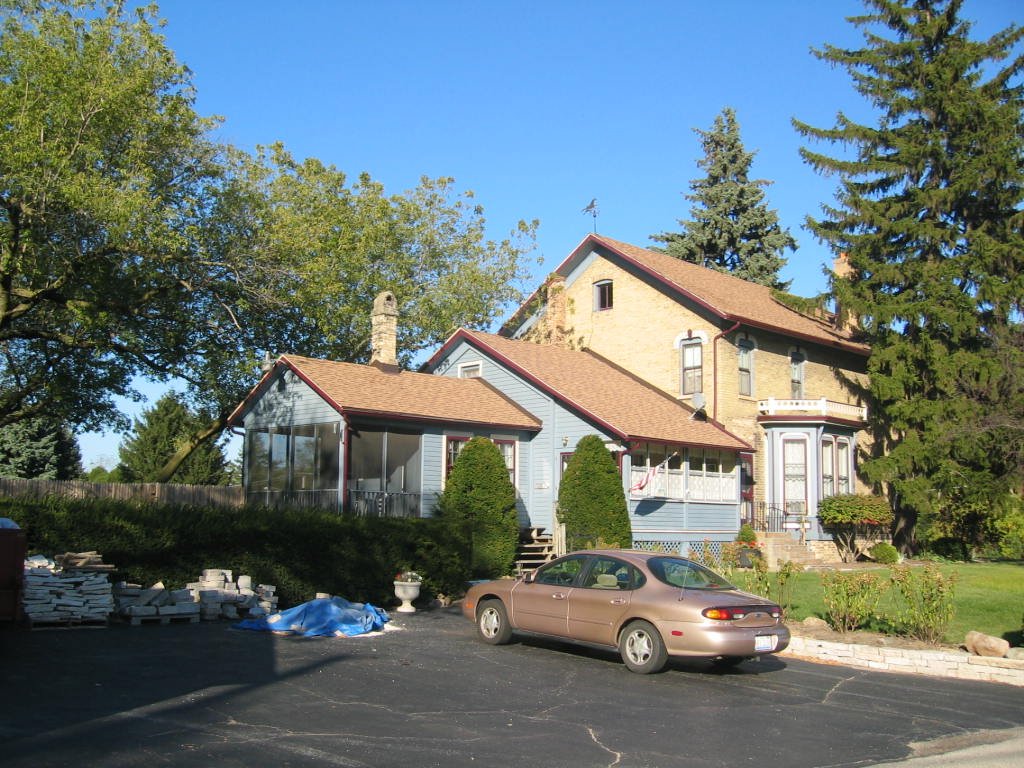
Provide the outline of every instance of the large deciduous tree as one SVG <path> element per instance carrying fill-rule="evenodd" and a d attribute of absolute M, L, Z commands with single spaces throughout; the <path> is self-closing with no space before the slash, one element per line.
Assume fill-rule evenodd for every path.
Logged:
<path fill-rule="evenodd" d="M 1001 360 L 1015 357 L 1012 340 L 1020 337 L 1021 299 L 1024 294 L 1024 241 L 1021 228 L 1024 185 L 1021 72 L 1024 61 L 1019 49 L 1024 30 L 1012 25 L 985 40 L 972 40 L 958 0 L 866 0 L 867 13 L 849 20 L 864 31 L 864 47 L 846 50 L 828 45 L 815 55 L 850 72 L 856 90 L 871 102 L 878 121 L 868 126 L 839 112 L 833 128 L 817 128 L 794 120 L 798 132 L 811 139 L 842 145 L 847 150 L 831 156 L 805 148 L 802 157 L 819 172 L 839 177 L 836 204 L 823 207 L 824 217 L 807 221 L 811 230 L 837 252 L 846 252 L 851 273 L 832 276 L 832 288 L 842 313 L 857 317 L 863 337 L 873 348 L 869 363 L 878 456 L 862 466 L 869 480 L 888 487 L 898 512 L 897 535 L 901 544 L 913 546 L 916 521 L 946 523 L 994 503 L 1020 476 L 1020 438 L 990 417 L 1020 411 L 1019 375 L 1008 376 Z M 1006 401 L 1016 391 L 1017 404 Z"/>
<path fill-rule="evenodd" d="M 35 3 L 14 1 L 0 4 L 0 123 L 4 135 L 0 145 L 0 426 L 41 414 L 83 427 L 99 428 L 117 415 L 112 397 L 129 393 L 131 377 L 141 372 L 163 375 L 176 369 L 188 355 L 205 315 L 201 294 L 211 288 L 208 267 L 193 247 L 193 231 L 201 217 L 205 190 L 216 174 L 216 149 L 204 136 L 213 123 L 195 114 L 188 72 L 175 61 L 154 28 L 151 8 L 129 15 L 118 2 L 103 10 L 93 2 Z"/>
<path fill-rule="evenodd" d="M 749 178 L 754 153 L 746 151 L 742 142 L 734 110 L 727 107 L 716 117 L 711 131 L 694 130 L 701 138 L 704 156 L 697 164 L 707 175 L 690 183 L 692 193 L 684 196 L 694 204 L 690 211 L 691 219 L 678 219 L 683 231 L 652 235 L 652 239 L 665 244 L 663 251 L 683 260 L 735 275 L 746 280 L 785 291 L 790 283 L 779 280 L 779 273 L 787 261 L 782 255 L 786 250 L 794 250 L 797 244 L 788 231 L 781 228 L 775 211 L 767 207 L 764 189 L 771 182 Z"/>
<path fill-rule="evenodd" d="M 447 178 L 425 179 L 413 191 L 389 195 L 365 173 L 351 184 L 342 171 L 313 159 L 296 161 L 279 144 L 252 155 L 215 143 L 209 134 L 216 122 L 196 115 L 191 77 L 156 32 L 155 6 L 130 12 L 120 2 L 104 8 L 93 0 L 58 2 L 0 0 L 0 297 L 0 427 L 43 413 L 84 430 L 128 425 L 116 407 L 115 396 L 133 396 L 133 377 L 183 381 L 190 406 L 212 415 L 168 461 L 158 479 L 167 480 L 192 449 L 220 434 L 230 411 L 254 383 L 263 352 L 294 352 L 349 361 L 365 361 L 369 352 L 369 313 L 376 292 L 390 289 L 403 305 L 399 342 L 404 362 L 460 325 L 483 328 L 520 295 L 524 255 L 532 246 L 536 224 L 521 222 L 506 241 L 486 240 L 482 207 Z"/>

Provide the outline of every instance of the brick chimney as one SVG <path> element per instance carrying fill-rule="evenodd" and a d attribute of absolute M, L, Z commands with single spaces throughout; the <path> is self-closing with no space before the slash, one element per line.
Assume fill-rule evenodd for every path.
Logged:
<path fill-rule="evenodd" d="M 393 366 L 397 365 L 397 324 L 398 310 L 396 298 L 390 291 L 383 291 L 375 298 L 371 315 L 371 355 L 370 364 L 379 363 Z"/>
<path fill-rule="evenodd" d="M 544 312 L 544 341 L 555 346 L 566 347 L 566 310 L 565 277 L 554 273 L 549 278 L 546 285 L 546 306 Z"/>
<path fill-rule="evenodd" d="M 833 280 L 844 279 L 850 278 L 854 272 L 853 268 L 850 264 L 846 253 L 841 251 L 834 260 L 833 269 Z M 834 324 L 837 330 L 844 331 L 849 331 L 858 327 L 858 318 L 853 316 L 843 316 L 843 309 L 836 298 L 835 307 Z"/>

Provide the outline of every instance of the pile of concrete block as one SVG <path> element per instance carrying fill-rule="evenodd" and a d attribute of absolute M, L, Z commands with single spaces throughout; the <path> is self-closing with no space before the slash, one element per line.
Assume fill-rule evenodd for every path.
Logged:
<path fill-rule="evenodd" d="M 114 604 L 108 573 L 114 567 L 102 563 L 102 558 L 95 552 L 67 553 L 54 559 L 35 554 L 25 560 L 22 596 L 22 607 L 26 618 L 32 627 L 83 625 L 106 625 Z"/>
<path fill-rule="evenodd" d="M 199 581 L 186 585 L 200 606 L 200 616 L 205 620 L 252 618 L 261 617 L 276 612 L 278 599 L 275 585 L 260 584 L 253 586 L 251 576 L 241 575 L 235 581 L 232 570 L 214 568 L 204 570 Z"/>
<path fill-rule="evenodd" d="M 134 626 L 146 623 L 194 623 L 199 621 L 200 605 L 195 601 L 190 589 L 171 590 L 166 588 L 162 582 L 157 582 L 145 590 L 138 584 L 120 582 L 112 588 L 118 614 Z"/>

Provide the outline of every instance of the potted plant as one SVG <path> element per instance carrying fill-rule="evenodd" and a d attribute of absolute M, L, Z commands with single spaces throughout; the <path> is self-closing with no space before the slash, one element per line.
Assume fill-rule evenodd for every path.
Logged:
<path fill-rule="evenodd" d="M 739 550 L 737 556 L 737 566 L 747 568 L 753 567 L 755 557 L 759 559 L 762 555 L 756 533 L 750 524 L 744 523 L 740 528 L 735 540 L 739 546 Z"/>
<path fill-rule="evenodd" d="M 422 575 L 412 570 L 402 570 L 395 576 L 394 583 L 395 596 L 401 601 L 401 605 L 396 609 L 397 612 L 410 613 L 416 611 L 411 602 L 419 597 L 422 580 Z"/>

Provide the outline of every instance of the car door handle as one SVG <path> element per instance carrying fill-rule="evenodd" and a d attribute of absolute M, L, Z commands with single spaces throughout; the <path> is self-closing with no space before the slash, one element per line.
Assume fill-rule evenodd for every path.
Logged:
<path fill-rule="evenodd" d="M 615 605 L 621 605 L 626 604 L 626 600 L 622 598 L 616 598 L 609 600 L 610 604 Z"/>
<path fill-rule="evenodd" d="M 567 597 L 565 593 L 554 593 L 550 596 L 554 599 L 559 600 L 563 600 Z"/>

